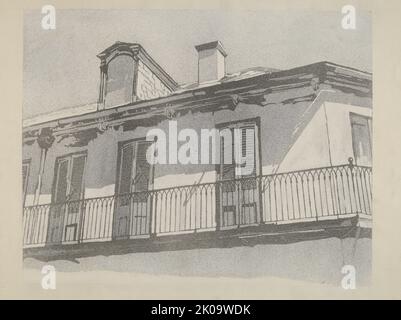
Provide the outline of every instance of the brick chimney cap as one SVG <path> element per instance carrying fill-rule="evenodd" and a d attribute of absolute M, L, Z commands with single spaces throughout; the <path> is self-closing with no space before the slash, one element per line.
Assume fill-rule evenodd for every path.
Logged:
<path fill-rule="evenodd" d="M 211 42 L 210 42 L 202 44 L 195 46 L 195 48 L 198 52 L 201 51 L 211 49 L 218 49 L 225 58 L 227 55 L 227 54 L 221 42 L 219 41 L 213 41 Z"/>

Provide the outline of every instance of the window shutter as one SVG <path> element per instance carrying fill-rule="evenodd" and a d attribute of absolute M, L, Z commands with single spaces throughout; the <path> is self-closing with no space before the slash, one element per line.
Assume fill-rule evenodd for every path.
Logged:
<path fill-rule="evenodd" d="M 133 147 L 132 143 L 126 145 L 121 149 L 120 172 L 118 191 L 119 194 L 130 193 L 131 191 L 132 164 L 133 160 Z"/>
<path fill-rule="evenodd" d="M 146 158 L 146 153 L 148 148 L 151 144 L 151 142 L 144 142 L 140 141 L 142 142 L 138 142 L 136 156 L 136 166 L 134 180 L 134 186 L 136 192 L 143 191 L 149 191 L 149 185 L 151 170 L 151 166 Z"/>
<path fill-rule="evenodd" d="M 84 171 L 85 161 L 86 157 L 84 156 L 73 157 L 72 168 L 71 178 L 70 195 L 69 200 L 77 200 L 81 198 L 82 188 L 82 184 Z"/>
<path fill-rule="evenodd" d="M 223 136 L 220 137 L 221 141 L 220 146 L 221 144 L 221 179 L 224 180 L 230 180 L 235 178 L 235 173 L 234 150 L 234 133 L 233 129 L 230 129 L 231 135 L 231 141 L 227 141 Z M 231 146 L 227 145 L 231 143 Z M 228 160 L 231 159 L 231 161 Z"/>
<path fill-rule="evenodd" d="M 253 164 L 252 164 L 253 169 L 251 173 L 241 176 L 251 176 L 255 175 L 256 171 L 256 154 L 255 135 L 255 131 L 254 127 L 248 126 L 247 127 L 243 127 L 239 130 L 241 130 L 241 155 L 243 159 L 251 159 L 253 160 Z M 247 163 L 246 162 L 241 165 L 242 169 L 246 167 Z M 250 164 L 248 163 L 248 166 L 252 165 Z"/>
<path fill-rule="evenodd" d="M 64 159 L 58 162 L 57 175 L 57 183 L 55 193 L 55 202 L 58 203 L 63 202 L 66 200 L 67 186 L 67 178 L 69 161 Z"/>

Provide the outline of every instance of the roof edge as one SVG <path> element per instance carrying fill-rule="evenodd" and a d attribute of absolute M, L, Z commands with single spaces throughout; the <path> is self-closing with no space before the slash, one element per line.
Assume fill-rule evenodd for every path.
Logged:
<path fill-rule="evenodd" d="M 290 73 L 295 73 L 295 71 L 304 69 L 306 70 L 310 69 L 311 71 L 322 66 L 338 68 L 344 69 L 352 72 L 356 74 L 363 74 L 365 75 L 364 79 L 368 78 L 371 82 L 372 73 L 354 68 L 326 61 L 322 61 L 316 63 L 279 71 L 256 75 L 250 78 L 256 78 L 269 76 L 276 77 Z M 190 94 L 195 95 L 196 91 L 208 89 L 211 90 L 216 87 L 233 82 L 227 82 L 225 83 L 217 83 L 207 87 L 193 88 L 175 93 L 174 92 L 170 95 L 148 100 L 143 100 L 114 107 L 103 110 L 102 111 L 117 111 L 117 109 L 132 107 L 139 107 L 143 104 L 146 104 L 152 101 L 159 103 L 163 103 L 164 100 L 168 100 L 172 98 L 178 99 L 182 96 Z M 23 129 L 57 121 L 71 119 L 84 115 L 102 113 L 98 111 L 89 110 L 80 114 L 75 114 L 63 117 L 56 118 L 40 122 L 36 122 L 32 124 L 27 124 L 30 122 L 34 122 L 34 119 L 38 117 L 51 117 L 51 114 L 59 113 L 63 110 L 68 110 L 68 108 L 64 108 L 50 113 L 40 115 L 25 119 L 23 119 Z M 243 81 L 249 81 L 250 77 L 236 81 L 240 83 Z M 94 104 L 85 104 L 80 107 L 90 106 Z"/>

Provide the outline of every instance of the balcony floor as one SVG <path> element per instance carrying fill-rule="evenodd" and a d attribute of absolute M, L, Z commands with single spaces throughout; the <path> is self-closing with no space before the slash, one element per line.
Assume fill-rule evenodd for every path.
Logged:
<path fill-rule="evenodd" d="M 83 243 L 77 244 L 65 244 L 23 249 L 23 258 L 33 258 L 41 261 L 64 260 L 74 261 L 79 258 L 85 257 L 118 255 L 139 252 L 153 252 L 196 249 L 203 248 L 226 248 L 242 246 L 253 246 L 261 244 L 282 244 L 321 239 L 333 237 L 341 238 L 352 237 L 371 237 L 371 221 L 363 219 L 357 215 L 324 220 L 278 224 L 264 224 L 217 231 L 206 231 L 194 233 L 167 235 L 160 235 L 146 238 Z"/>

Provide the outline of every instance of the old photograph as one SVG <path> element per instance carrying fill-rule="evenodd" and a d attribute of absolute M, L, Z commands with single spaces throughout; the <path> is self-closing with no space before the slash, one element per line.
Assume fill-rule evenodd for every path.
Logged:
<path fill-rule="evenodd" d="M 256 278 L 270 276 L 340 287 L 345 276 L 350 276 L 346 285 L 370 286 L 372 258 L 372 20 L 370 12 L 350 6 L 339 7 L 337 11 L 298 10 L 272 11 L 84 9 L 57 9 L 47 6 L 41 10 L 25 10 L 23 18 L 22 227 L 23 268 L 39 271 L 48 264 L 63 272 L 109 271 L 185 277 L 206 277 Z"/>

